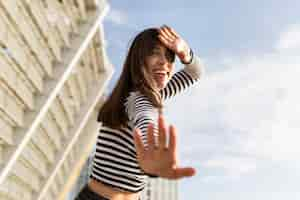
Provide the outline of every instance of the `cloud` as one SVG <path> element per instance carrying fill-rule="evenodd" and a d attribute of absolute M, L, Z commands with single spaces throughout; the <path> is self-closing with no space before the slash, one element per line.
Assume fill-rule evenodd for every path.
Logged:
<path fill-rule="evenodd" d="M 225 176 L 226 176 L 233 178 L 238 178 L 242 175 L 255 171 L 257 166 L 256 161 L 256 160 L 252 158 L 248 158 L 240 156 L 230 156 L 226 156 L 213 158 L 206 161 L 202 163 L 202 167 L 205 168 L 214 168 L 220 170 L 221 168 L 224 172 Z"/>
<path fill-rule="evenodd" d="M 290 48 L 288 53 L 284 51 L 276 51 L 244 58 L 229 58 L 224 60 L 230 60 L 231 67 L 225 67 L 228 62 L 221 66 L 219 71 L 207 73 L 200 83 L 182 95 L 177 96 L 175 101 L 170 101 L 168 107 L 168 120 L 175 124 L 179 130 L 179 140 L 184 162 L 188 158 L 188 162 L 199 163 L 202 167 L 223 169 L 224 176 L 231 177 L 238 177 L 257 170 L 260 160 L 268 160 L 287 164 L 300 163 L 300 118 L 300 95 L 299 90 L 300 60 L 299 51 L 293 45 L 282 42 L 294 37 L 294 34 L 282 34 L 276 44 L 281 44 L 281 48 Z M 286 33 L 292 32 L 290 28 Z"/>
<path fill-rule="evenodd" d="M 126 12 L 120 10 L 114 9 L 110 9 L 109 13 L 108 14 L 105 19 L 106 20 L 118 25 L 127 25 L 128 23 L 128 16 Z"/>
<path fill-rule="evenodd" d="M 293 24 L 288 27 L 287 30 L 283 31 L 280 35 L 280 37 L 278 41 L 275 46 L 276 49 L 280 51 L 284 50 L 293 49 L 300 49 L 300 25 L 298 24 Z"/>

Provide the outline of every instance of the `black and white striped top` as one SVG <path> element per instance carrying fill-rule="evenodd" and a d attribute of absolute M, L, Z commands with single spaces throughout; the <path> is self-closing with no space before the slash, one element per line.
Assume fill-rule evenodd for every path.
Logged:
<path fill-rule="evenodd" d="M 145 186 L 148 175 L 143 172 L 139 166 L 137 161 L 133 135 L 133 128 L 139 128 L 142 133 L 142 138 L 145 144 L 147 139 L 146 137 L 147 129 L 149 123 L 157 124 L 158 113 L 158 109 L 154 107 L 147 97 L 139 92 L 137 91 L 130 93 L 125 104 L 127 114 L 129 119 L 128 126 L 119 130 L 103 126 L 101 128 L 97 139 L 96 150 L 93 160 L 92 172 L 90 177 L 102 183 L 125 191 L 134 192 L 141 191 Z M 181 70 L 174 74 L 164 89 L 161 90 L 162 99 L 165 100 L 174 96 L 189 86 L 199 79 L 203 72 L 203 68 L 198 57 L 194 56 L 192 63 L 187 65 Z"/>

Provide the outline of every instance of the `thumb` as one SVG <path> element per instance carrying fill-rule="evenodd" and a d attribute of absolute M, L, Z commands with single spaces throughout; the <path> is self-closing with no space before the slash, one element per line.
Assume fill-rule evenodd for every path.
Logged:
<path fill-rule="evenodd" d="M 186 177 L 191 177 L 195 175 L 196 173 L 196 169 L 191 167 L 185 167 L 183 168 L 175 168 L 174 171 L 174 177 L 172 178 L 176 179 L 180 179 Z"/>

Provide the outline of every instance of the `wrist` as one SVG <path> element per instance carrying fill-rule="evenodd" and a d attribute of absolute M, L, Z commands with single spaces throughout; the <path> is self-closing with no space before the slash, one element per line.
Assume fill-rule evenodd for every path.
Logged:
<path fill-rule="evenodd" d="M 190 48 L 187 54 L 186 52 L 184 56 L 181 60 L 180 58 L 180 60 L 182 64 L 188 64 L 192 63 L 193 57 L 193 52 L 191 48 Z"/>
<path fill-rule="evenodd" d="M 143 173 L 150 177 L 157 177 L 159 176 L 155 173 L 151 172 L 148 172 L 152 170 L 146 170 L 142 169 Z"/>

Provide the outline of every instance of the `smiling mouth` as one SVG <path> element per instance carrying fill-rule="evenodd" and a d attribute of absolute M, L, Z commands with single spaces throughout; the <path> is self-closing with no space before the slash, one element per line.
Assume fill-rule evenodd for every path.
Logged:
<path fill-rule="evenodd" d="M 155 75 L 160 76 L 165 76 L 169 77 L 170 73 L 166 71 L 158 71 L 154 72 Z"/>
<path fill-rule="evenodd" d="M 160 73 L 155 73 L 155 76 L 161 78 L 165 78 L 167 75 L 168 74 Z"/>
<path fill-rule="evenodd" d="M 167 81 L 168 79 L 168 73 L 166 72 L 164 73 L 154 73 L 154 77 L 153 77 L 156 82 L 159 86 L 159 87 L 163 87 Z"/>

